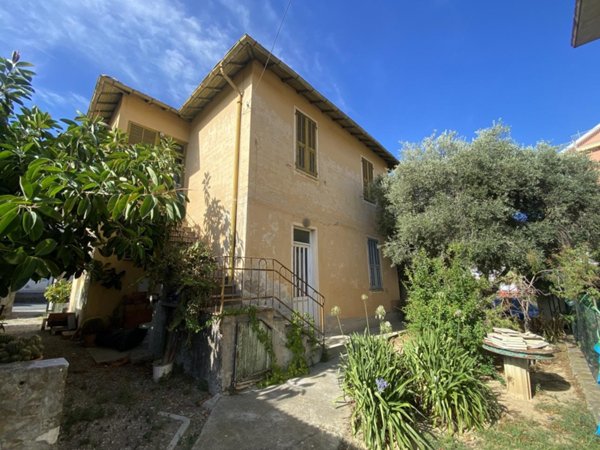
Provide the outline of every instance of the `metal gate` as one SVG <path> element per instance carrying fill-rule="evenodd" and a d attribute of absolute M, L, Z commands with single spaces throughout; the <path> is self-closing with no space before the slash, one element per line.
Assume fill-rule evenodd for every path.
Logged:
<path fill-rule="evenodd" d="M 261 379 L 266 372 L 270 369 L 271 365 L 270 357 L 264 345 L 260 340 L 249 321 L 240 321 L 236 323 L 235 346 L 235 353 L 233 373 L 233 383 L 234 387 L 238 387 L 242 384 L 249 383 Z M 272 339 L 272 331 L 269 326 L 259 319 L 258 326 L 267 333 L 270 340 Z"/>

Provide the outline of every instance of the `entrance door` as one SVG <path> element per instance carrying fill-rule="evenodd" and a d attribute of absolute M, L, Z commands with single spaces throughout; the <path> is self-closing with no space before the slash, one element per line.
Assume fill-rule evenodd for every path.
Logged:
<path fill-rule="evenodd" d="M 313 249 L 314 245 L 311 231 L 300 228 L 294 228 L 293 233 L 293 244 L 292 251 L 294 279 L 293 309 L 303 316 L 307 315 L 315 320 L 315 325 L 320 326 L 317 306 L 314 300 L 315 296 L 314 285 L 315 276 L 314 269 Z"/>

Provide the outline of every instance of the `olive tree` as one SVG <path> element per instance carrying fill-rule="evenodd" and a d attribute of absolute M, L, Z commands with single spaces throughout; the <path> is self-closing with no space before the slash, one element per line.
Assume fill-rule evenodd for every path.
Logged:
<path fill-rule="evenodd" d="M 402 161 L 388 176 L 381 180 L 379 192 L 381 225 L 388 239 L 383 248 L 385 254 L 396 264 L 408 264 L 420 250 L 433 257 L 447 253 L 451 245 L 457 245 L 465 251 L 474 266 L 485 273 L 506 273 L 511 270 L 521 273 L 528 273 L 532 253 L 539 260 L 545 261 L 565 246 L 587 245 L 593 251 L 598 251 L 600 242 L 600 190 L 596 165 L 584 155 L 577 153 L 561 153 L 554 147 L 541 143 L 533 147 L 523 147 L 510 138 L 508 127 L 497 125 L 480 131 L 473 140 L 467 141 L 450 132 L 427 138 L 420 143 L 404 145 Z"/>

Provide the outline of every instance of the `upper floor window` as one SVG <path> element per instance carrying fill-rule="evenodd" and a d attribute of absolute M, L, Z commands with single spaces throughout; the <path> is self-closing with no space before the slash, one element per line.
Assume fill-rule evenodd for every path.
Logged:
<path fill-rule="evenodd" d="M 313 176 L 317 176 L 317 130 L 316 123 L 305 115 L 296 110 L 296 167 L 301 170 Z"/>
<path fill-rule="evenodd" d="M 160 135 L 158 131 L 147 128 L 129 121 L 128 144 L 147 144 L 154 145 L 159 143 Z M 182 169 L 182 172 L 185 166 L 185 146 L 183 143 L 174 140 L 174 149 L 176 153 L 176 160 Z M 183 187 L 183 173 L 177 175 L 175 181 L 178 188 Z"/>
<path fill-rule="evenodd" d="M 364 158 L 362 158 L 362 169 L 363 191 L 363 198 L 367 201 L 373 203 L 375 202 L 375 198 L 373 190 L 373 164 Z"/>
<path fill-rule="evenodd" d="M 159 138 L 159 134 L 157 131 L 149 129 L 134 123 L 130 122 L 129 125 L 129 138 L 128 142 L 131 144 L 136 144 L 140 143 L 145 144 L 150 144 L 152 145 L 157 143 Z"/>

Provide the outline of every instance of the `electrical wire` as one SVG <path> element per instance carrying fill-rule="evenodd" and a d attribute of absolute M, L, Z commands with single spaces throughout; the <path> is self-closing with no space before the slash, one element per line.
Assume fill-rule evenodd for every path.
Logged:
<path fill-rule="evenodd" d="M 272 45 L 268 56 L 256 86 L 257 90 L 264 74 L 269 62 L 281 30 L 288 11 L 290 7 L 292 0 L 289 0 L 288 2 L 280 23 L 274 40 Z"/>

